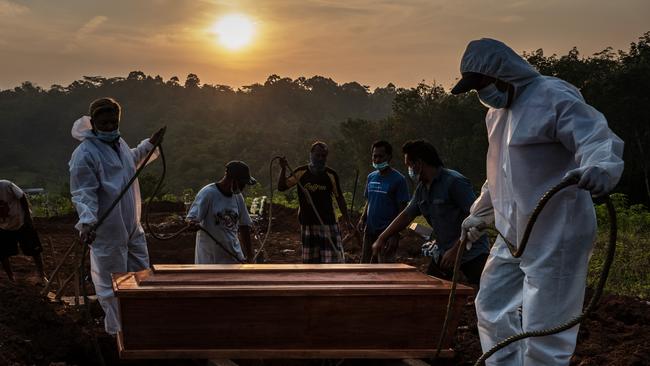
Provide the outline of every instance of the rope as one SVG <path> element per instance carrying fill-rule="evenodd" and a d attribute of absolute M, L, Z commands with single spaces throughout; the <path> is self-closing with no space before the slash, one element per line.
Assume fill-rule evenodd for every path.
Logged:
<path fill-rule="evenodd" d="M 273 163 L 275 160 L 279 160 L 283 157 L 275 156 L 270 160 L 269 165 L 269 188 L 270 194 L 269 213 L 268 218 L 267 229 L 263 239 L 260 240 L 260 246 L 258 250 L 253 259 L 253 263 L 257 263 L 258 256 L 262 253 L 271 231 L 272 219 L 273 218 L 272 214 L 274 193 L 273 186 Z"/>
<path fill-rule="evenodd" d="M 321 226 L 325 226 L 324 222 L 319 214 L 311 196 L 309 192 L 302 184 L 299 179 L 295 176 L 292 168 L 287 164 L 287 168 L 289 169 L 290 173 L 296 180 L 298 186 L 302 191 L 321 225 Z M 336 246 L 332 240 L 331 236 L 326 236 L 332 248 L 337 252 L 338 252 L 342 259 L 342 263 L 345 263 L 345 252 L 342 241 L 340 251 Z"/>
<path fill-rule="evenodd" d="M 158 145 L 159 150 L 162 163 L 162 173 L 152 195 L 148 199 L 145 205 L 144 214 L 144 221 L 147 231 L 156 239 L 163 241 L 170 240 L 179 236 L 184 232 L 189 230 L 192 226 L 188 225 L 171 234 L 167 235 L 163 235 L 156 233 L 151 226 L 149 220 L 150 205 L 153 199 L 160 191 L 166 175 L 166 161 L 162 145 Z M 220 242 L 208 231 L 203 227 L 199 225 L 199 229 L 207 234 L 216 244 L 218 246 L 233 259 L 240 263 L 246 263 L 227 248 Z"/>
<path fill-rule="evenodd" d="M 106 211 L 91 228 L 90 232 L 95 232 L 104 222 L 126 193 L 145 167 L 156 149 L 161 145 L 159 141 L 149 152 L 134 174 L 122 190 L 116 199 L 112 203 Z M 86 275 L 85 268 L 85 258 L 88 253 L 88 246 L 92 243 L 82 243 L 79 241 L 75 241 L 82 244 L 82 254 L 80 258 L 80 262 L 78 268 L 80 285 L 84 302 L 84 315 L 87 323 L 92 324 L 92 318 L 90 310 L 89 300 L 85 286 L 85 279 Z M 93 334 L 92 339 L 93 347 L 101 366 L 105 365 L 105 361 L 95 335 Z"/>
<path fill-rule="evenodd" d="M 585 319 L 588 314 L 596 308 L 602 295 L 615 254 L 617 237 L 617 229 L 616 212 L 612 202 L 608 195 L 605 199 L 605 203 L 610 221 L 609 237 L 605 261 L 594 293 L 591 298 L 589 303 L 581 314 L 566 322 L 548 329 L 524 332 L 507 338 L 497 344 L 485 353 L 475 362 L 474 366 L 478 366 L 483 365 L 488 358 L 501 349 L 515 342 L 526 338 L 547 336 L 567 330 L 577 325 Z M 576 179 L 571 181 L 562 183 L 547 193 L 549 196 L 546 200 L 542 199 L 536 208 L 533 216 L 531 216 L 519 249 L 513 253 L 511 244 L 505 241 L 513 255 L 522 255 L 533 225 L 531 222 L 534 216 L 536 220 L 536 218 L 543 207 L 551 196 L 561 189 L 569 185 L 576 184 Z"/>
<path fill-rule="evenodd" d="M 571 328 L 579 323 L 596 307 L 604 289 L 611 265 L 615 254 L 617 234 L 616 212 L 608 195 L 605 202 L 610 220 L 610 231 L 606 257 L 595 292 L 588 305 L 579 316 L 559 325 L 548 329 L 524 332 L 507 338 L 496 345 L 482 355 L 473 366 L 480 366 L 494 353 L 512 343 L 526 338 L 546 336 L 558 333 Z M 564 180 L 546 192 L 538 202 L 528 221 L 519 246 L 512 245 L 498 230 L 494 229 L 504 241 L 513 257 L 518 258 L 523 255 L 533 229 L 541 212 L 552 197 L 561 190 L 578 183 L 577 178 Z M 459 243 L 459 247 L 455 260 L 451 287 L 443 326 L 438 343 L 435 358 L 438 358 L 442 347 L 442 343 L 447 332 L 448 325 L 454 304 L 461 259 L 465 249 L 467 237 Z"/>

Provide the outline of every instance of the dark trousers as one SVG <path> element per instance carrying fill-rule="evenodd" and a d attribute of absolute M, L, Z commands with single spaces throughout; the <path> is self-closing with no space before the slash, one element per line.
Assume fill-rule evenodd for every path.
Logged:
<path fill-rule="evenodd" d="M 480 281 L 480 277 L 488 257 L 488 253 L 484 253 L 460 265 L 460 270 L 467 279 L 468 284 L 479 286 Z M 429 275 L 447 280 L 451 280 L 453 276 L 452 270 L 444 270 L 437 265 L 432 258 L 427 270 L 427 274 Z"/>
<path fill-rule="evenodd" d="M 399 234 L 390 237 L 387 241 L 388 250 L 380 250 L 377 256 L 373 258 L 372 253 L 372 246 L 382 231 L 373 232 L 368 229 L 364 230 L 361 258 L 361 263 L 394 263 L 396 259 L 397 251 L 399 244 Z"/>
<path fill-rule="evenodd" d="M 42 252 L 42 246 L 38 235 L 33 225 L 26 223 L 19 229 L 14 231 L 0 230 L 0 259 L 4 259 L 18 254 L 18 246 L 19 244 L 24 255 L 29 256 L 35 256 Z"/>

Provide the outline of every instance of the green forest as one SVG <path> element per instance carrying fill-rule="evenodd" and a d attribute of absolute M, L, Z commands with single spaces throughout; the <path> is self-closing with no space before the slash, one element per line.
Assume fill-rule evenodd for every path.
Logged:
<path fill-rule="evenodd" d="M 183 80 L 175 76 L 168 80 L 133 70 L 125 77 L 86 76 L 66 86 L 54 85 L 46 89 L 27 81 L 12 89 L 0 91 L 0 121 L 3 133 L 0 137 L 0 178 L 12 180 L 21 187 L 44 187 L 51 192 L 67 192 L 67 163 L 77 143 L 70 135 L 72 123 L 87 112 L 89 103 L 97 97 L 112 96 L 123 105 L 123 116 L 120 128 L 126 141 L 133 146 L 165 124 L 168 128 L 164 144 L 168 167 L 163 193 L 181 194 L 187 188 L 195 190 L 222 176 L 225 162 L 236 159 L 247 162 L 263 187 L 257 187 L 257 193 L 268 187 L 270 158 L 283 154 L 294 167 L 307 162 L 309 145 L 318 138 L 330 144 L 329 165 L 338 171 L 345 191 L 352 192 L 356 169 L 360 172 L 358 191 L 371 169 L 369 148 L 373 140 L 386 139 L 395 146 L 393 165 L 404 171 L 399 147 L 408 139 L 426 138 L 437 147 L 447 167 L 458 170 L 470 178 L 477 190 L 484 180 L 487 143 L 484 121 L 485 110 L 473 93 L 453 97 L 442 85 L 422 83 L 414 87 L 404 88 L 391 84 L 373 89 L 356 82 L 339 83 L 325 76 L 289 78 L 271 74 L 266 81 L 237 89 L 224 85 L 202 83 L 198 75 L 190 74 Z M 631 203 L 650 204 L 649 166 L 650 147 L 650 31 L 631 44 L 629 49 L 616 51 L 610 48 L 589 56 L 581 55 L 575 47 L 565 55 L 546 55 L 542 49 L 522 55 L 542 73 L 564 79 L 580 88 L 586 100 L 606 115 L 611 127 L 625 142 L 625 173 L 616 191 L 625 194 Z M 158 177 L 160 166 L 157 162 L 142 179 L 143 190 Z"/>

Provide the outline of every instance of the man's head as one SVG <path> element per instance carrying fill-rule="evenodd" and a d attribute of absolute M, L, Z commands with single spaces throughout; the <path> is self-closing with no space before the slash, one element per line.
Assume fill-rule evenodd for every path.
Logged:
<path fill-rule="evenodd" d="M 509 108 L 513 102 L 515 88 L 512 84 L 483 74 L 471 72 L 464 72 L 461 79 L 451 91 L 451 94 L 459 94 L 467 92 L 471 90 L 476 90 L 480 101 L 487 107 L 496 109 L 503 108 Z"/>
<path fill-rule="evenodd" d="M 465 93 L 471 90 L 476 90 L 482 103 L 491 108 L 509 108 L 513 103 L 516 89 L 528 83 L 540 75 L 530 64 L 505 44 L 493 39 L 483 38 L 469 43 L 462 57 L 460 69 L 462 77 L 450 93 L 455 94 Z"/>
<path fill-rule="evenodd" d="M 380 140 L 373 143 L 371 150 L 372 159 L 373 167 L 380 170 L 387 168 L 390 161 L 392 157 L 392 147 L 390 143 L 384 140 Z"/>
<path fill-rule="evenodd" d="M 241 161 L 231 161 L 226 164 L 226 170 L 224 179 L 226 186 L 230 186 L 232 193 L 236 194 L 241 193 L 245 189 L 246 185 L 254 185 L 258 182 L 250 175 L 250 170 L 247 164 Z"/>
<path fill-rule="evenodd" d="M 425 140 L 420 139 L 408 141 L 402 146 L 402 151 L 404 155 L 404 162 L 409 170 L 409 174 L 411 178 L 417 181 L 421 180 L 422 174 L 425 170 L 429 171 L 436 170 L 442 167 L 443 163 L 439 156 L 437 151 L 432 144 Z"/>
<path fill-rule="evenodd" d="M 311 145 L 310 154 L 310 167 L 313 171 L 317 172 L 321 172 L 325 170 L 327 160 L 328 152 L 328 145 L 321 141 L 316 141 Z"/>
<path fill-rule="evenodd" d="M 89 110 L 89 114 L 91 118 L 91 125 L 95 131 L 109 132 L 116 131 L 119 127 L 121 115 L 121 107 L 117 101 L 109 97 L 105 97 L 94 100 L 90 105 Z"/>

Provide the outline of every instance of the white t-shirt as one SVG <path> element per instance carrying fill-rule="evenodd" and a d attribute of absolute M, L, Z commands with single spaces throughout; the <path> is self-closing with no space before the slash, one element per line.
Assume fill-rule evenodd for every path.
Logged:
<path fill-rule="evenodd" d="M 20 229 L 24 223 L 24 211 L 19 200 L 24 196 L 24 192 L 17 186 L 13 183 L 7 180 L 0 180 L 0 229 L 10 231 L 14 231 Z"/>
<path fill-rule="evenodd" d="M 245 259 L 238 238 L 239 226 L 251 226 L 252 222 L 246 207 L 242 194 L 234 194 L 227 196 L 220 191 L 216 184 L 212 183 L 202 188 L 198 193 L 187 215 L 188 219 L 200 222 L 201 226 L 207 230 L 231 253 L 236 255 L 241 260 Z M 214 264 L 237 263 L 235 259 L 227 253 L 204 232 L 199 230 L 196 237 L 195 264 Z"/>

